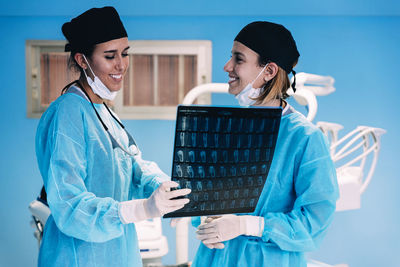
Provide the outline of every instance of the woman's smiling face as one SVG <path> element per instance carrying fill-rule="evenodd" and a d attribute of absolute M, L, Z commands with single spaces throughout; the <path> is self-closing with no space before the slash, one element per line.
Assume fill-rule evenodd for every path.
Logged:
<path fill-rule="evenodd" d="M 255 52 L 246 46 L 239 42 L 234 41 L 232 49 L 232 55 L 230 59 L 224 66 L 224 71 L 228 72 L 229 78 L 228 85 L 229 83 L 229 93 L 235 95 L 239 94 L 248 84 L 254 81 L 253 88 L 259 88 L 265 83 L 264 79 L 264 75 L 260 75 L 256 80 L 256 78 L 263 68 L 263 67 L 259 65 L 259 55 Z"/>
<path fill-rule="evenodd" d="M 117 91 L 121 89 L 124 77 L 129 66 L 129 58 L 128 51 L 129 47 L 128 40 L 125 36 L 124 38 L 116 39 L 102 43 L 96 45 L 92 55 L 89 60 L 90 66 L 94 73 L 103 83 L 110 91 Z M 92 72 L 87 68 L 87 74 L 93 78 Z"/>

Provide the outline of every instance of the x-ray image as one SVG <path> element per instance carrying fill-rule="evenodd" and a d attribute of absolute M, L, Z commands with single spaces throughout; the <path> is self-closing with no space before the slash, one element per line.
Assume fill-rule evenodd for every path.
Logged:
<path fill-rule="evenodd" d="M 241 135 L 237 135 L 236 143 L 236 147 L 239 148 L 241 148 Z"/>
<path fill-rule="evenodd" d="M 225 148 L 229 148 L 230 147 L 231 135 L 232 134 L 225 134 Z"/>
<path fill-rule="evenodd" d="M 213 164 L 217 163 L 217 151 L 215 150 L 214 149 L 211 153 L 212 163 L 215 163 Z"/>
<path fill-rule="evenodd" d="M 191 145 L 192 147 L 196 147 L 196 133 L 191 133 Z"/>
<path fill-rule="evenodd" d="M 223 211 L 226 207 L 226 201 L 222 201 L 220 206 Z"/>
<path fill-rule="evenodd" d="M 183 209 L 164 215 L 165 218 L 172 217 L 197 216 L 233 213 L 250 213 L 254 211 L 268 175 L 273 155 L 280 122 L 281 108 L 257 108 L 194 106 L 178 106 L 172 174 L 171 179 L 179 183 L 179 188 L 190 188 L 193 192 L 187 196 L 191 200 Z"/>
<path fill-rule="evenodd" d="M 252 133 L 253 132 L 254 124 L 254 120 L 252 117 L 250 120 L 249 118 L 249 123 L 248 132 Z"/>
<path fill-rule="evenodd" d="M 184 162 L 184 154 L 182 150 L 178 150 L 177 154 L 178 158 L 179 163 L 180 162 Z"/>
<path fill-rule="evenodd" d="M 190 181 L 186 181 L 186 185 L 185 188 L 193 189 L 192 188 L 192 186 Z"/>
<path fill-rule="evenodd" d="M 187 130 L 187 118 L 186 116 L 182 116 L 178 121 L 179 121 L 178 128 L 178 130 L 184 131 Z"/>
<path fill-rule="evenodd" d="M 250 148 L 252 147 L 252 135 L 249 134 L 247 137 L 247 147 Z"/>
<path fill-rule="evenodd" d="M 222 166 L 220 166 L 220 176 L 222 177 L 226 177 L 227 176 L 226 167 Z"/>
<path fill-rule="evenodd" d="M 193 117 L 193 121 L 192 128 L 193 131 L 197 131 L 197 121 L 198 121 L 197 117 Z"/>
<path fill-rule="evenodd" d="M 176 167 L 176 172 L 178 177 L 183 177 L 183 173 L 182 169 L 180 165 L 176 165 L 175 169 Z"/>
<path fill-rule="evenodd" d="M 227 132 L 231 132 L 232 128 L 232 118 L 229 118 L 228 121 L 227 129 L 226 130 Z"/>
<path fill-rule="evenodd" d="M 262 164 L 261 167 L 261 172 L 262 174 L 266 174 L 267 170 L 267 168 L 266 164 Z"/>
<path fill-rule="evenodd" d="M 214 144 L 215 148 L 219 148 L 219 135 L 218 134 L 214 134 Z"/>
<path fill-rule="evenodd" d="M 233 180 L 234 179 L 228 179 L 227 185 L 228 189 L 232 189 L 234 185 Z"/>
<path fill-rule="evenodd" d="M 205 178 L 205 174 L 203 166 L 198 166 L 198 173 L 200 178 Z"/>
<path fill-rule="evenodd" d="M 236 167 L 232 165 L 230 169 L 230 175 L 232 176 L 236 176 L 237 171 L 236 173 Z"/>
<path fill-rule="evenodd" d="M 244 119 L 242 118 L 240 118 L 238 124 L 238 129 L 237 130 L 238 132 L 242 132 L 243 130 L 243 125 Z"/>
<path fill-rule="evenodd" d="M 184 147 L 185 145 L 185 133 L 184 132 L 180 132 L 179 135 L 180 142 L 180 146 Z"/>
<path fill-rule="evenodd" d="M 257 140 L 257 147 L 263 147 L 263 135 L 259 134 L 261 135 L 258 135 L 256 136 Z"/>
<path fill-rule="evenodd" d="M 259 130 L 256 132 L 261 133 L 265 131 L 265 120 L 261 119 L 261 122 L 259 126 Z"/>
<path fill-rule="evenodd" d="M 253 197 L 257 197 L 259 194 L 259 188 L 257 187 L 253 189 Z"/>
<path fill-rule="evenodd" d="M 226 191 L 224 191 L 224 199 L 229 199 L 230 197 L 230 191 L 228 190 Z"/>
<path fill-rule="evenodd" d="M 223 182 L 221 179 L 217 181 L 216 190 L 222 190 L 224 187 Z"/>
<path fill-rule="evenodd" d="M 203 190 L 203 186 L 201 182 L 202 181 L 197 181 L 196 184 L 196 190 L 198 191 L 202 191 Z"/>
<path fill-rule="evenodd" d="M 257 166 L 252 166 L 251 169 L 251 175 L 253 175 L 257 174 Z"/>
<path fill-rule="evenodd" d="M 187 169 L 188 177 L 190 178 L 194 178 L 195 177 L 193 167 L 189 165 L 188 164 Z"/>
<path fill-rule="evenodd" d="M 204 119 L 202 127 L 203 129 L 201 130 L 208 132 L 209 130 L 209 118 L 208 117 L 204 118 Z"/>
<path fill-rule="evenodd" d="M 221 118 L 217 118 L 216 121 L 215 131 L 218 132 L 222 131 L 221 130 Z"/>
<path fill-rule="evenodd" d="M 234 162 L 237 163 L 239 162 L 239 151 L 238 150 L 234 150 L 234 155 L 233 153 L 234 157 Z"/>
<path fill-rule="evenodd" d="M 207 184 L 207 190 L 211 191 L 212 189 L 213 191 L 213 185 L 211 181 L 208 181 Z"/>
<path fill-rule="evenodd" d="M 260 186 L 264 184 L 264 181 L 263 176 L 259 176 L 257 180 L 257 184 Z"/>
<path fill-rule="evenodd" d="M 242 176 L 246 176 L 247 174 L 247 166 L 241 166 L 240 169 L 240 173 L 241 171 L 240 175 Z"/>
<path fill-rule="evenodd" d="M 189 156 L 189 161 L 192 163 L 196 162 L 195 161 L 195 153 L 192 149 L 191 152 L 190 150 L 188 154 Z"/>
<path fill-rule="evenodd" d="M 260 149 L 256 149 L 255 152 L 255 161 L 258 162 L 260 161 Z"/>
<path fill-rule="evenodd" d="M 206 163 L 207 160 L 206 153 L 203 149 L 201 152 L 200 150 L 200 155 L 201 163 Z"/>
<path fill-rule="evenodd" d="M 203 143 L 203 147 L 206 148 L 208 147 L 208 134 L 207 133 L 203 133 L 202 135 Z"/>
<path fill-rule="evenodd" d="M 250 153 L 249 149 L 246 149 L 244 152 L 244 162 L 249 162 L 250 158 Z"/>
<path fill-rule="evenodd" d="M 214 166 L 209 166 L 209 171 L 208 169 L 209 175 L 209 176 L 213 178 L 214 177 L 216 176 L 215 170 Z"/>
<path fill-rule="evenodd" d="M 249 187 L 253 187 L 254 185 L 254 181 L 253 177 L 248 177 L 247 180 L 247 186 Z"/>
<path fill-rule="evenodd" d="M 223 163 L 228 163 L 229 159 L 228 158 L 228 151 L 226 150 L 225 149 L 222 153 Z"/>
<path fill-rule="evenodd" d="M 244 198 L 248 198 L 249 196 L 249 189 L 247 188 L 246 187 L 243 191 L 243 196 Z"/>
<path fill-rule="evenodd" d="M 265 160 L 268 161 L 270 160 L 270 150 L 268 149 L 266 149 L 265 154 Z"/>

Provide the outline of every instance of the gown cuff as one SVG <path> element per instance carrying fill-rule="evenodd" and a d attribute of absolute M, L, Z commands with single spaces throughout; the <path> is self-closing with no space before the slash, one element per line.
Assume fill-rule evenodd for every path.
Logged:
<path fill-rule="evenodd" d="M 243 224 L 245 225 L 244 231 L 244 235 L 251 236 L 261 237 L 263 233 L 264 225 L 264 218 L 259 216 L 243 215 L 245 216 L 240 216 L 241 218 L 244 222 Z"/>
<path fill-rule="evenodd" d="M 145 211 L 144 204 L 144 203 L 146 199 L 135 199 L 133 200 L 120 202 L 119 205 L 118 213 L 122 223 L 124 224 L 133 223 L 141 221 L 148 219 L 147 217 L 148 217 Z"/>

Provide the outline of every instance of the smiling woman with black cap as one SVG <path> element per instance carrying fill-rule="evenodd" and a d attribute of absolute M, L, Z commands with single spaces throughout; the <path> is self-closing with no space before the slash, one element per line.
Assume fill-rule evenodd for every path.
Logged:
<path fill-rule="evenodd" d="M 65 87 L 61 96 L 49 106 L 39 122 L 36 137 L 36 151 L 39 168 L 43 179 L 48 203 L 51 213 L 45 225 L 39 256 L 38 266 L 123 266 L 142 266 L 134 222 L 157 217 L 181 208 L 189 201 L 185 198 L 173 199 L 190 193 L 190 189 L 169 190 L 179 184 L 174 182 L 152 162 L 144 161 L 134 140 L 117 117 L 103 101 L 113 99 L 122 86 L 122 82 L 129 64 L 127 34 L 118 14 L 112 7 L 90 9 L 62 26 L 62 31 L 68 42 L 64 50 L 71 52 L 70 62 L 80 73 L 80 78 Z"/>
<path fill-rule="evenodd" d="M 291 72 L 295 75 L 293 68 L 297 63 L 299 53 L 291 33 L 283 25 L 262 21 L 258 21 L 249 24 L 242 29 L 234 40 L 231 59 L 225 64 L 224 69 L 229 74 L 229 92 L 237 97 L 240 105 L 248 106 L 252 105 L 278 107 L 282 106 L 282 116 L 274 156 L 267 179 L 255 210 L 251 215 L 225 215 L 217 217 L 209 217 L 198 228 L 196 237 L 202 241 L 192 266 L 197 267 L 214 267 L 229 266 L 252 267 L 256 266 L 271 267 L 291 267 L 306 266 L 304 252 L 316 249 L 324 236 L 334 214 L 338 192 L 335 169 L 330 156 L 326 140 L 322 133 L 302 115 L 294 110 L 285 100 L 290 84 L 288 76 Z M 295 81 L 291 87 L 295 90 Z"/>

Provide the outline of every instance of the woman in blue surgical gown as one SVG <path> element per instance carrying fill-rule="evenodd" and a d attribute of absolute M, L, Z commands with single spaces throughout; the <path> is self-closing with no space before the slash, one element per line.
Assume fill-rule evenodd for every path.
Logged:
<path fill-rule="evenodd" d="M 44 183 L 51 215 L 45 226 L 38 261 L 38 266 L 142 266 L 134 222 L 156 217 L 181 208 L 187 203 L 188 199 L 172 199 L 188 194 L 190 189 L 169 190 L 177 185 L 153 163 L 142 160 L 140 152 L 133 139 L 116 116 L 104 102 L 113 99 L 120 88 L 129 63 L 127 34 L 116 10 L 111 7 L 91 9 L 63 25 L 62 30 L 68 42 L 65 50 L 71 52 L 70 62 L 80 73 L 80 79 L 65 87 L 61 96 L 51 104 L 42 117 L 38 126 L 36 138 L 36 151 L 38 163 Z"/>
<path fill-rule="evenodd" d="M 192 265 L 198 267 L 206 266 L 210 267 L 231 266 L 252 267 L 256 266 L 285 267 L 306 266 L 304 252 L 315 250 L 323 238 L 332 219 L 338 194 L 335 168 L 331 159 L 325 138 L 320 130 L 306 120 L 304 116 L 294 110 L 285 100 L 290 83 L 288 77 L 291 72 L 295 75 L 293 68 L 297 63 L 299 55 L 295 42 L 290 32 L 281 25 L 261 21 L 251 23 L 242 29 L 234 40 L 231 58 L 224 67 L 229 76 L 229 92 L 237 97 L 240 105 L 246 106 L 250 105 L 261 106 L 282 107 L 282 117 L 273 160 L 260 198 L 254 212 L 250 214 L 226 215 L 218 217 L 209 217 L 199 226 L 199 220 L 193 220 L 193 224 L 198 226 L 197 237 L 202 241 Z M 291 87 L 295 88 L 295 82 Z"/>

